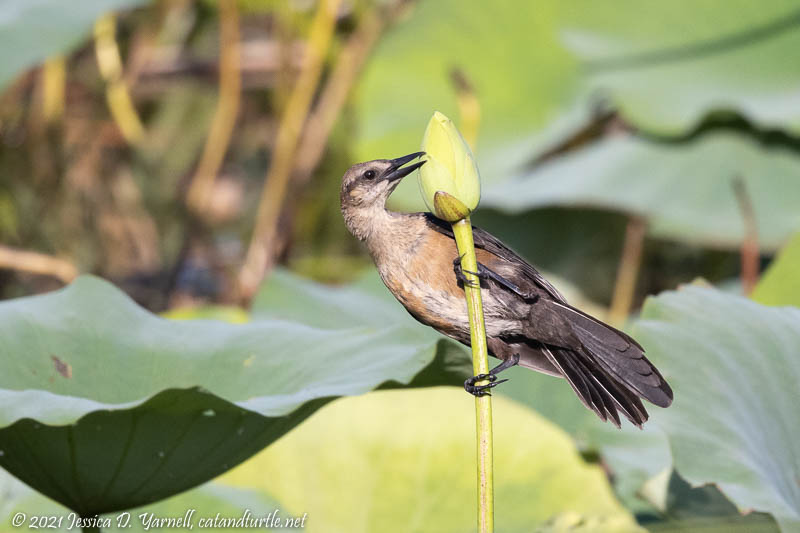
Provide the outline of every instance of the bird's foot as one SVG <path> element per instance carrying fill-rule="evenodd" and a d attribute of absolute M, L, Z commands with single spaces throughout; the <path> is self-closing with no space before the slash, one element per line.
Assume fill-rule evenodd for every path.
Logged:
<path fill-rule="evenodd" d="M 508 381 L 508 379 L 497 380 L 497 375 L 491 374 L 480 374 L 467 379 L 464 384 L 464 387 L 467 392 L 477 397 L 490 395 L 490 389 L 504 382 Z M 484 380 L 488 380 L 489 384 L 480 385 L 476 385 L 476 383 Z"/>
<path fill-rule="evenodd" d="M 464 384 L 464 387 L 467 392 L 477 397 L 490 395 L 490 389 L 502 383 L 508 381 L 508 379 L 497 380 L 497 374 L 510 367 L 518 364 L 520 358 L 519 354 L 515 354 L 502 362 L 486 374 L 480 374 L 467 379 Z M 485 380 L 489 381 L 489 384 L 480 385 L 476 385 L 477 382 Z"/>
<path fill-rule="evenodd" d="M 466 286 L 473 288 L 478 288 L 480 285 L 480 279 L 486 279 L 486 276 L 481 274 L 481 264 L 478 265 L 478 272 L 475 272 L 464 270 L 461 265 L 461 261 L 465 255 L 457 256 L 453 261 L 453 268 L 457 281 Z M 478 280 L 466 277 L 465 273 L 474 275 Z"/>
<path fill-rule="evenodd" d="M 492 281 L 517 295 L 527 301 L 532 303 L 537 302 L 540 296 L 534 292 L 524 291 L 512 282 L 496 273 L 482 264 L 477 262 L 477 272 L 463 270 L 461 263 L 462 255 L 453 260 L 453 265 L 455 274 L 458 282 L 473 288 L 477 288 L 481 282 L 485 282 Z M 465 276 L 465 273 L 474 275 L 481 281 L 476 281 Z"/>

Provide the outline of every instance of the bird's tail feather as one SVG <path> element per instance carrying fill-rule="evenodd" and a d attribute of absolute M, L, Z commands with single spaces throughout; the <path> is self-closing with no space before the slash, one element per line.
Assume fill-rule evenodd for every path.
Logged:
<path fill-rule="evenodd" d="M 572 350 L 552 346 L 542 345 L 542 350 L 550 361 L 557 367 L 585 406 L 596 413 L 603 421 L 610 420 L 615 426 L 620 427 L 619 411 L 635 425 L 639 427 L 648 419 L 648 414 L 638 396 L 630 391 L 622 384 L 609 375 L 584 355 Z"/>
<path fill-rule="evenodd" d="M 566 304 L 558 303 L 559 313 L 567 320 L 582 346 L 581 356 L 590 367 L 599 367 L 611 378 L 632 392 L 660 407 L 669 407 L 673 398 L 673 392 L 656 367 L 645 357 L 643 348 L 633 339 L 624 333 Z"/>

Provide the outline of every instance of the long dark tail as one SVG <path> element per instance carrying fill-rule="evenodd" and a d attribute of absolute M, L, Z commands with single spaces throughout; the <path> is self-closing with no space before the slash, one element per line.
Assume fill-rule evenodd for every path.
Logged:
<path fill-rule="evenodd" d="M 604 420 L 611 420 L 615 425 L 620 426 L 618 411 L 639 427 L 648 419 L 648 414 L 641 401 L 641 397 L 660 407 L 668 407 L 673 399 L 673 392 L 656 367 L 645 357 L 643 348 L 628 335 L 564 303 L 554 302 L 553 308 L 571 327 L 580 344 L 569 349 L 542 344 L 541 348 L 551 363 L 559 369 L 584 404 Z"/>

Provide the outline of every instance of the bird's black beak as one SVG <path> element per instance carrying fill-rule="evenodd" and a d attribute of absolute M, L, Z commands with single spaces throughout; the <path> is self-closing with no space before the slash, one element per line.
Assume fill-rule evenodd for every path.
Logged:
<path fill-rule="evenodd" d="M 391 165 L 383 175 L 383 179 L 393 182 L 401 179 L 426 163 L 425 160 L 417 162 L 411 165 L 402 167 L 407 163 L 421 156 L 425 155 L 425 152 L 417 152 L 391 160 Z"/>

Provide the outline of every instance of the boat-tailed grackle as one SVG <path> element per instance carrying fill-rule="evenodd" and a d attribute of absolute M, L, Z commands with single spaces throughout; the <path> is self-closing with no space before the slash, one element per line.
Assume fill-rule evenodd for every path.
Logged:
<path fill-rule="evenodd" d="M 505 380 L 497 380 L 496 374 L 515 364 L 547 374 L 565 378 L 583 403 L 603 420 L 610 420 L 617 426 L 621 425 L 618 411 L 639 427 L 649 418 L 640 397 L 660 407 L 670 406 L 673 396 L 672 389 L 645 356 L 642 348 L 633 338 L 569 305 L 563 296 L 527 262 L 489 233 L 474 226 L 473 231 L 484 310 L 489 353 L 503 362 L 485 375 L 475 376 L 465 382 L 465 390 L 479 396 Z M 365 243 L 386 286 L 416 320 L 466 345 L 470 345 L 469 323 L 463 289 L 466 278 L 462 272 L 451 225 L 427 213 L 403 213 L 387 210 L 384 204 L 401 179 L 424 164 L 424 159 L 407 165 L 425 153 L 418 152 L 396 159 L 371 161 L 355 165 L 344 174 L 340 196 L 342 213 L 347 227 L 354 236 Z M 491 382 L 485 385 L 475 385 L 484 378 Z"/>

